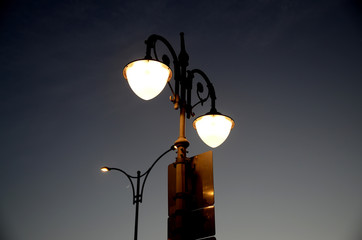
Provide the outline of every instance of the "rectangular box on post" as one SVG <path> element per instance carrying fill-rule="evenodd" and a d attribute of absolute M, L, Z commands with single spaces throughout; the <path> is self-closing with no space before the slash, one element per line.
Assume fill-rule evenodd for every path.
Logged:
<path fill-rule="evenodd" d="M 176 211 L 176 203 L 175 199 L 176 195 L 176 175 L 175 164 L 170 164 L 168 167 L 168 212 L 169 216 L 168 223 L 168 240 L 175 240 L 182 239 L 181 235 L 185 235 L 190 239 L 196 239 L 210 237 L 206 240 L 216 240 L 213 236 L 215 234 L 214 197 L 212 150 L 193 157 L 189 159 L 186 169 L 186 180 L 187 192 L 185 193 L 187 204 L 186 203 L 187 209 L 182 209 L 181 213 Z M 180 225 L 180 221 L 175 220 L 181 218 L 181 227 Z"/>

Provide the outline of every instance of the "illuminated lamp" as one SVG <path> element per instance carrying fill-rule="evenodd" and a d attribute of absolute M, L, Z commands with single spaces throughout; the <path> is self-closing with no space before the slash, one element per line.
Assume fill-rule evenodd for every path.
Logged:
<path fill-rule="evenodd" d="M 229 117 L 216 112 L 215 114 L 210 112 L 195 119 L 193 123 L 193 126 L 196 130 L 199 136 L 203 141 L 204 143 L 213 148 L 215 148 L 222 144 L 225 141 L 235 124 L 232 118 Z"/>
<path fill-rule="evenodd" d="M 125 66 L 123 73 L 124 77 L 128 82 L 131 88 L 138 97 L 145 100 L 149 100 L 155 97 L 163 90 L 165 86 L 172 76 L 172 72 L 170 68 L 162 62 L 154 60 L 148 59 L 140 59 L 132 62 Z"/>

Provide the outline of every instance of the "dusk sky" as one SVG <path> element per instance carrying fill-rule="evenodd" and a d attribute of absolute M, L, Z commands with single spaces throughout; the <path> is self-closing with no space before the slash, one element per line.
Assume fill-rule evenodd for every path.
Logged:
<path fill-rule="evenodd" d="M 144 172 L 158 156 L 168 149 L 178 137 L 179 115 L 169 100 L 171 93 L 167 87 L 155 99 L 144 101 L 135 95 L 122 75 L 123 67 L 131 61 L 145 56 L 145 41 L 150 34 L 157 34 L 166 38 L 179 53 L 180 47 L 179 32 L 185 32 L 186 49 L 190 57 L 190 69 L 199 68 L 205 72 L 215 86 L 217 110 L 233 118 L 236 124 L 225 143 L 213 150 L 216 233 L 216 240 L 362 240 L 362 0 L 229 0 L 173 1 L 131 0 L 109 1 L 15 1 L 3 1 L 0 5 L 0 157 L 1 165 L 0 188 L 0 240 L 133 240 L 134 212 L 131 188 L 127 178 L 118 172 L 101 173 L 98 168 L 105 166 L 120 168 L 133 175 L 139 170 Z M 167 240 L 167 166 L 175 161 L 176 153 L 171 151 L 157 163 L 147 179 L 139 219 L 139 240 Z M 198 136 L 189 119 L 187 123 L 186 136 L 190 143 L 189 157 L 211 150 Z M 210 111 L 210 101 L 194 109 L 196 117 Z"/>

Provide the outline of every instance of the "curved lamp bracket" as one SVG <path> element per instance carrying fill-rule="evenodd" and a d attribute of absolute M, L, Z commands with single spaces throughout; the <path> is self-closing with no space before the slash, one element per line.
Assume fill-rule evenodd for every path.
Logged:
<path fill-rule="evenodd" d="M 186 78 L 186 69 L 189 63 L 189 57 L 185 49 L 184 33 L 180 33 L 181 43 L 181 49 L 178 57 L 175 51 L 171 45 L 164 37 L 154 34 L 149 37 L 145 42 L 147 46 L 145 59 L 152 59 L 151 53 L 153 49 L 153 54 L 156 60 L 160 61 L 169 66 L 170 60 L 167 55 L 163 55 L 161 60 L 158 58 L 156 50 L 156 42 L 159 41 L 163 43 L 167 48 L 171 54 L 174 66 L 174 70 L 173 77 L 175 81 L 175 89 L 174 91 L 170 83 L 168 83 L 169 86 L 173 95 L 171 100 L 174 104 L 174 108 L 177 109 L 179 108 L 179 104 L 187 104 L 185 101 L 187 85 Z"/>
<path fill-rule="evenodd" d="M 137 201 L 142 202 L 142 198 L 137 195 L 139 194 L 136 194 L 133 180 L 131 179 L 137 179 L 137 182 L 140 176 L 140 171 L 137 171 L 137 176 L 132 176 L 127 173 L 123 170 L 118 168 L 110 168 L 106 167 L 109 171 L 114 170 L 118 171 L 124 174 L 128 179 L 131 184 L 133 196 L 133 203 L 134 205 Z"/>
<path fill-rule="evenodd" d="M 176 96 L 178 96 L 179 92 L 180 76 L 180 63 L 179 58 L 176 53 L 171 44 L 163 37 L 159 35 L 153 34 L 145 41 L 146 47 L 147 45 L 145 59 L 152 59 L 151 52 L 152 51 L 155 58 L 157 60 L 162 62 L 168 66 L 170 65 L 170 59 L 165 53 L 162 57 L 162 60 L 159 59 L 157 53 L 156 49 L 156 45 L 157 41 L 161 42 L 166 46 L 170 53 L 172 57 L 174 68 L 175 89 L 174 91 L 170 83 L 168 81 L 168 85 L 173 95 L 173 97 L 172 101 L 175 102 L 177 101 Z M 188 57 L 187 59 L 187 65 L 188 63 Z"/>
<path fill-rule="evenodd" d="M 180 33 L 181 41 L 181 50 L 179 55 L 177 56 L 176 52 L 170 43 L 163 37 L 159 35 L 154 34 L 149 37 L 145 42 L 147 47 L 145 59 L 153 59 L 151 53 L 153 53 L 155 59 L 162 62 L 168 66 L 170 65 L 170 59 L 167 55 L 163 55 L 161 61 L 157 54 L 156 47 L 156 43 L 159 41 L 163 43 L 167 48 L 171 55 L 173 61 L 174 69 L 175 89 L 174 91 L 169 81 L 168 84 L 173 95 L 171 100 L 175 105 L 175 109 L 178 109 L 180 103 L 185 104 L 186 108 L 187 118 L 195 115 L 191 110 L 199 104 L 203 105 L 210 97 L 211 99 L 211 112 L 216 112 L 215 106 L 215 102 L 216 98 L 214 87 L 205 73 L 199 69 L 194 69 L 190 71 L 185 70 L 189 63 L 188 64 L 189 57 L 185 49 L 184 33 Z M 197 83 L 196 91 L 199 101 L 192 105 L 191 102 L 191 93 L 194 76 L 196 74 L 200 75 L 205 81 L 208 92 L 204 98 L 201 94 L 204 90 L 204 85 L 200 82 Z"/>
<path fill-rule="evenodd" d="M 149 167 L 147 171 L 142 174 L 141 173 L 140 171 L 137 171 L 137 176 L 133 176 L 127 173 L 123 170 L 119 168 L 114 168 L 104 167 L 101 169 L 106 169 L 106 171 L 116 170 L 124 174 L 128 179 L 131 184 L 132 188 L 133 198 L 133 204 L 139 203 L 142 202 L 143 194 L 145 183 L 148 177 L 148 176 L 152 169 L 156 164 L 164 155 L 173 150 L 175 150 L 175 146 L 173 145 L 172 144 L 171 148 L 166 151 L 158 157 L 150 167 Z M 140 181 L 143 176 L 144 178 L 142 184 L 141 191 L 140 188 Z M 137 189 L 135 189 L 133 179 L 136 179 Z"/>
<path fill-rule="evenodd" d="M 202 70 L 198 69 L 194 69 L 190 71 L 188 71 L 188 76 L 190 84 L 191 86 L 195 74 L 199 74 L 203 79 L 206 83 L 206 86 L 208 90 L 206 97 L 202 97 L 200 93 L 204 93 L 204 85 L 200 82 L 197 83 L 197 87 L 196 90 L 199 101 L 192 105 L 191 104 L 191 87 L 189 92 L 188 90 L 188 96 L 189 110 L 187 111 L 188 115 L 187 117 L 190 118 L 190 115 L 194 115 L 191 110 L 199 104 L 203 105 L 203 103 L 207 101 L 210 97 L 211 101 L 211 108 L 210 112 L 212 113 L 216 113 L 215 103 L 216 97 L 215 90 L 212 83 L 211 82 L 207 76 Z"/>

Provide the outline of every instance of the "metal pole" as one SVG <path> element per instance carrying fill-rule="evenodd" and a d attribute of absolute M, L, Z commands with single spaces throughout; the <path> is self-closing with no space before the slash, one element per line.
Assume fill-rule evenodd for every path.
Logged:
<path fill-rule="evenodd" d="M 137 240 L 138 232 L 138 223 L 139 207 L 139 203 L 141 199 L 140 192 L 140 171 L 137 171 L 137 180 L 136 195 L 134 200 L 136 204 L 135 217 L 135 225 L 134 236 L 134 240 Z"/>
<path fill-rule="evenodd" d="M 179 102 L 180 109 L 179 130 L 179 136 L 175 143 L 177 147 L 176 170 L 176 193 L 175 200 L 176 204 L 175 219 L 175 223 L 177 231 L 176 238 L 173 240 L 186 240 L 188 235 L 187 230 L 185 227 L 185 214 L 187 210 L 187 201 L 186 197 L 187 193 L 186 178 L 186 168 L 187 160 L 186 155 L 189 144 L 188 140 L 186 138 L 186 103 L 187 105 L 186 94 L 187 89 L 186 86 L 187 82 L 186 75 L 186 70 L 188 65 L 188 61 L 189 57 L 185 49 L 185 45 L 183 33 L 180 34 L 181 40 L 181 50 L 179 56 L 180 68 L 180 72 L 179 79 L 181 88 Z"/>
<path fill-rule="evenodd" d="M 187 210 L 187 203 L 186 197 L 187 193 L 186 180 L 186 165 L 187 160 L 186 156 L 187 148 L 190 145 L 185 136 L 185 115 L 186 109 L 183 101 L 180 105 L 180 122 L 179 137 L 175 143 L 177 147 L 176 170 L 176 191 L 175 202 L 176 206 L 175 217 L 175 225 L 177 233 L 174 240 L 187 240 L 187 230 L 185 227 L 185 214 Z"/>

